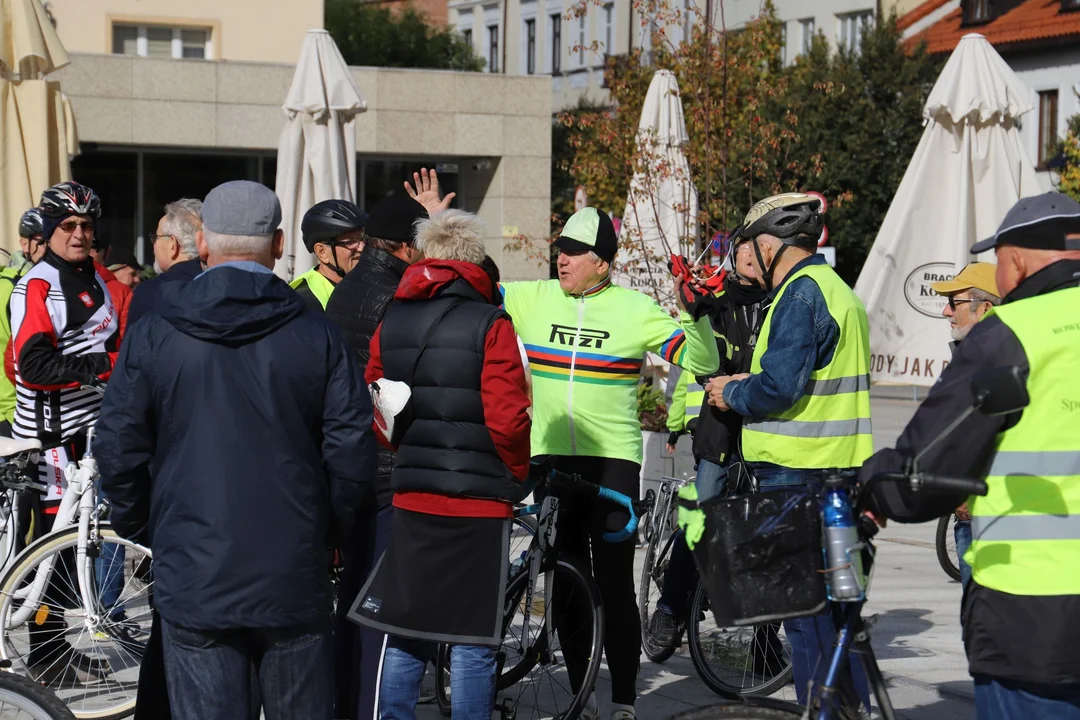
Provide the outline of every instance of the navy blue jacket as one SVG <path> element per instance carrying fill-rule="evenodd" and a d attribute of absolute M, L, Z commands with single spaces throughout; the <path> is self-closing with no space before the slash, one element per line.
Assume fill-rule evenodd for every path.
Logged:
<path fill-rule="evenodd" d="M 209 270 L 189 283 L 163 284 L 157 310 L 132 327 L 125 339 L 103 402 L 94 449 L 100 466 L 102 490 L 113 504 L 112 523 L 120 535 L 149 543 L 154 555 L 155 603 L 162 617 L 173 624 L 199 629 L 282 627 L 313 622 L 330 615 L 330 549 L 348 528 L 375 475 L 375 450 L 370 399 L 354 355 L 337 329 L 321 315 L 308 311 L 289 285 L 261 267 L 259 272 L 225 266 Z"/>
<path fill-rule="evenodd" d="M 133 326 L 138 319 L 150 312 L 155 311 L 161 294 L 161 288 L 166 284 L 174 282 L 189 282 L 202 272 L 202 262 L 198 259 L 176 262 L 167 271 L 136 286 L 128 309 L 127 322 L 127 327 Z"/>

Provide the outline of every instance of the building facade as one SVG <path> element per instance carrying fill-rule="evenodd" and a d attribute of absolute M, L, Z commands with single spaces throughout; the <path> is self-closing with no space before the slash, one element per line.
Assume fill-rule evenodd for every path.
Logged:
<path fill-rule="evenodd" d="M 964 35 L 971 32 L 983 34 L 1029 89 L 1033 110 L 1021 118 L 1020 133 L 1029 157 L 1036 167 L 1045 190 L 1055 187 L 1052 167 L 1058 140 L 1065 134 L 1069 118 L 1080 113 L 1080 0 L 928 0 L 901 19 L 908 45 L 925 42 L 930 53 L 944 57 L 951 53 Z"/>
<path fill-rule="evenodd" d="M 737 29 L 762 13 L 764 0 L 727 0 L 722 4 L 717 0 L 668 0 L 664 22 L 643 17 L 633 0 L 602 0 L 585 4 L 586 12 L 580 15 L 581 4 L 568 0 L 449 0 L 448 20 L 472 45 L 475 51 L 486 61 L 486 72 L 516 75 L 546 75 L 551 77 L 553 112 L 575 106 L 582 99 L 603 105 L 609 99 L 604 84 L 605 55 L 624 55 L 636 47 L 649 52 L 657 30 L 662 32 L 659 41 L 676 45 L 691 34 L 695 25 L 703 25 L 709 17 L 713 26 Z M 822 32 L 832 45 L 858 49 L 862 27 L 873 22 L 879 5 L 878 0 L 773 0 L 779 19 L 784 23 L 785 61 L 790 62 L 807 49 L 814 35 Z M 913 0 L 889 0 L 885 12 L 912 4 Z"/>
<path fill-rule="evenodd" d="M 72 58 L 71 64 L 53 75 L 74 107 L 81 152 L 72 162 L 73 178 L 94 187 L 102 198 L 103 213 L 98 232 L 115 245 L 132 248 L 141 259 L 151 257 L 149 238 L 166 203 L 181 197 L 203 197 L 213 186 L 231 179 L 252 179 L 274 187 L 277 167 L 276 150 L 286 118 L 281 106 L 290 86 L 306 30 L 323 25 L 322 0 L 299 0 L 274 7 L 273 21 L 249 22 L 266 8 L 253 0 L 167 2 L 163 0 L 54 0 L 49 8 Z M 445 191 L 458 193 L 453 205 L 477 213 L 485 223 L 487 250 L 508 280 L 548 277 L 548 265 L 505 247 L 521 234 L 545 245 L 550 229 L 551 79 L 449 72 L 356 67 L 351 70 L 369 109 L 356 118 L 357 202 L 367 208 L 395 191 L 421 167 L 436 167 Z"/>

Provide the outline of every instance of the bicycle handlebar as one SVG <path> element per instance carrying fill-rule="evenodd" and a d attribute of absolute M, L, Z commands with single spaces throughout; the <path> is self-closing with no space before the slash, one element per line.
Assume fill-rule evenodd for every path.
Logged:
<path fill-rule="evenodd" d="M 577 493 L 602 499 L 625 508 L 630 514 L 629 520 L 621 530 L 613 532 L 604 532 L 603 539 L 607 542 L 615 543 L 621 542 L 631 537 L 636 532 L 639 522 L 639 515 L 644 511 L 645 503 L 635 501 L 625 494 L 593 483 L 585 480 L 576 474 L 568 474 L 551 468 L 547 476 L 547 485 L 553 490 L 565 489 Z"/>
<path fill-rule="evenodd" d="M 904 482 L 908 484 L 916 491 L 926 489 L 954 493 L 962 493 L 970 495 L 985 496 L 989 490 L 985 481 L 976 479 L 941 476 L 924 473 L 883 472 L 873 475 L 862 488 L 859 494 L 858 507 L 860 511 L 864 509 L 874 487 L 881 482 Z"/>

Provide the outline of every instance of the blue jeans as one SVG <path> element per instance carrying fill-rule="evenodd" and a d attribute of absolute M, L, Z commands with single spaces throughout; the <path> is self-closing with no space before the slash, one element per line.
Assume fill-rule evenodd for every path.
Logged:
<path fill-rule="evenodd" d="M 173 720 L 236 720 L 250 717 L 252 706 L 250 689 L 251 667 L 256 668 L 266 720 L 331 720 L 333 716 L 333 695 L 330 628 L 328 621 L 316 625 L 293 627 L 220 630 L 194 630 L 175 625 L 162 618 L 163 650 L 168 692 Z"/>
<path fill-rule="evenodd" d="M 722 495 L 726 487 L 728 474 L 726 467 L 706 459 L 702 459 L 697 462 L 695 484 L 698 495 L 698 501 L 702 502 Z"/>
<path fill-rule="evenodd" d="M 415 720 L 415 709 L 418 699 L 427 661 L 434 656 L 436 645 L 430 642 L 389 636 L 383 659 L 379 697 L 379 720 Z M 451 647 L 451 703 L 453 720 L 490 720 L 494 705 L 496 664 L 494 650 L 488 647 L 459 645 Z"/>
<path fill-rule="evenodd" d="M 791 647 L 794 682 L 799 703 L 805 706 L 808 701 L 808 686 L 811 680 L 816 684 L 823 682 L 827 672 L 838 630 L 842 622 L 838 605 L 832 604 L 815 616 L 784 620 L 784 627 Z M 804 488 L 809 492 L 820 494 L 829 471 L 786 468 L 766 463 L 750 463 L 750 469 L 757 479 L 762 492 Z M 848 661 L 851 682 L 856 694 L 866 709 L 870 708 L 869 687 L 861 660 L 856 652 L 849 652 Z M 854 478 L 858 471 L 852 470 L 840 474 Z"/>
<path fill-rule="evenodd" d="M 1016 684 L 983 676 L 975 676 L 976 716 L 978 720 L 1080 720 L 1080 686 L 1037 686 Z"/>
<path fill-rule="evenodd" d="M 960 571 L 962 587 L 966 587 L 972 576 L 972 571 L 970 565 L 965 561 L 964 556 L 972 544 L 972 533 L 970 521 L 956 521 L 954 525 L 954 536 L 958 558 L 959 573 Z"/>
<path fill-rule="evenodd" d="M 125 550 L 124 546 L 117 543 L 106 542 L 102 543 L 99 557 L 95 559 L 95 572 L 99 587 L 101 604 L 108 610 L 109 618 L 114 621 L 122 620 L 125 616 L 123 604 L 119 603 L 124 585 L 124 572 Z"/>

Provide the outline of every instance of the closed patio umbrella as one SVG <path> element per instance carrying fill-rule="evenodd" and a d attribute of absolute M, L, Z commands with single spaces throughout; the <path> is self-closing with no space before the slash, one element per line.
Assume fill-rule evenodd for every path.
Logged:
<path fill-rule="evenodd" d="M 975 242 L 993 234 L 1009 209 L 1021 198 L 1042 192 L 1035 170 L 1023 147 L 1018 131 L 1018 119 L 1032 109 L 1031 93 L 982 35 L 972 33 L 963 37 L 943 69 L 924 106 L 925 130 L 882 224 L 855 288 L 867 309 L 871 333 L 872 383 L 932 386 L 949 360 L 949 323 L 940 316 L 947 300 L 934 294 L 929 285 L 950 278 L 974 259 L 968 251 Z M 986 253 L 977 260 L 994 263 L 993 253 Z"/>
<path fill-rule="evenodd" d="M 276 189 L 282 208 L 282 228 L 285 234 L 285 253 L 274 269 L 281 278 L 289 280 L 313 267 L 313 257 L 304 246 L 300 227 L 304 213 L 315 203 L 329 199 L 355 200 L 356 153 L 355 148 L 355 116 L 367 110 L 367 105 L 333 39 L 326 30 L 310 30 L 305 38 L 291 87 L 283 105 L 288 120 L 279 140 Z"/>
<path fill-rule="evenodd" d="M 18 249 L 16 228 L 21 214 L 36 204 L 43 189 L 71 178 L 70 158 L 77 150 L 73 113 L 57 82 L 41 79 L 49 73 L 69 63 L 69 58 L 39 0 L 0 0 L 0 146 L 0 246 L 10 252 Z"/>

